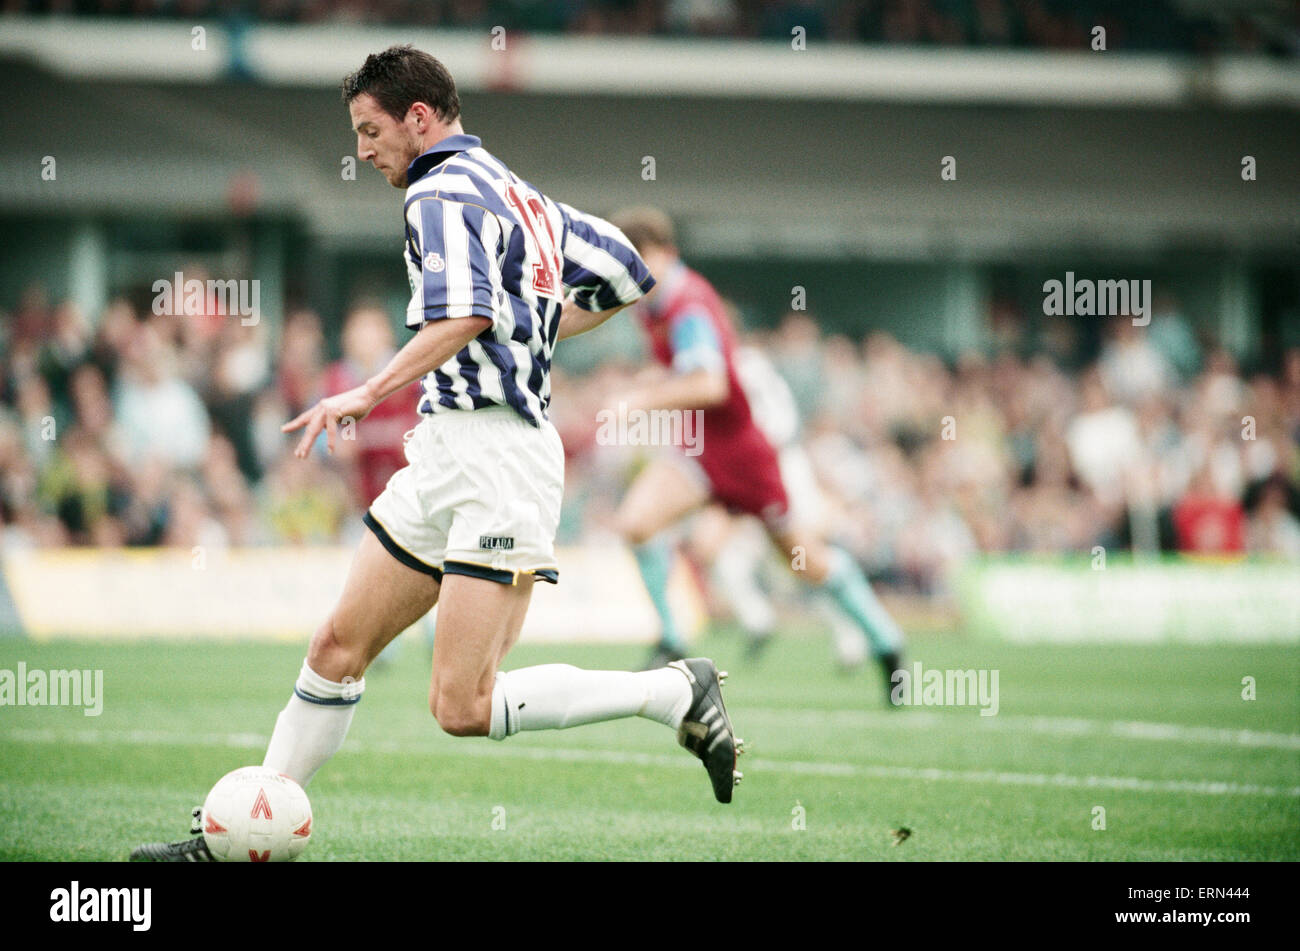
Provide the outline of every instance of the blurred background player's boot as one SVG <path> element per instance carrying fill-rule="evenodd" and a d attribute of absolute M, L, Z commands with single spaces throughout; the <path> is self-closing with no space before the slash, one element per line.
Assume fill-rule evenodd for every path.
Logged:
<path fill-rule="evenodd" d="M 902 704 L 895 701 L 893 692 L 894 684 L 894 673 L 905 665 L 901 654 L 897 652 L 890 652 L 877 658 L 884 674 L 886 694 L 886 702 L 890 709 L 902 709 Z"/>
<path fill-rule="evenodd" d="M 745 644 L 744 657 L 747 662 L 752 663 L 758 662 L 774 639 L 774 632 L 770 630 L 764 631 L 754 631 L 746 630 L 745 635 Z"/>
<path fill-rule="evenodd" d="M 685 659 L 685 655 L 678 646 L 662 641 L 655 645 L 641 670 L 651 670 L 666 666 L 671 663 Z"/>
<path fill-rule="evenodd" d="M 860 567 L 845 551 L 837 547 L 831 547 L 832 560 L 830 574 L 820 590 L 833 602 L 834 607 L 852 622 L 870 647 L 870 651 L 885 672 L 887 699 L 892 691 L 892 675 L 899 665 L 905 642 L 903 632 L 876 596 Z"/>

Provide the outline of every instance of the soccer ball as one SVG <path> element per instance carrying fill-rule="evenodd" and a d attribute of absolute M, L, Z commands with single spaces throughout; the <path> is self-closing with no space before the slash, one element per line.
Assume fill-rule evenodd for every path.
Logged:
<path fill-rule="evenodd" d="M 266 767 L 250 766 L 234 770 L 221 778 L 208 794 L 201 811 L 202 832 L 208 848 L 215 860 L 226 862 L 290 862 L 301 854 L 311 837 L 312 811 L 306 793 L 292 778 Z"/>

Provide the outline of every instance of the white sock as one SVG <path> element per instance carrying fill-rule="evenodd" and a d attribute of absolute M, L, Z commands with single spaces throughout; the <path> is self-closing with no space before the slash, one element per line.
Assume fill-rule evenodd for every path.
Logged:
<path fill-rule="evenodd" d="M 302 786 L 306 786 L 321 766 L 337 752 L 344 740 L 365 685 L 364 678 L 356 682 L 336 683 L 321 677 L 304 661 L 294 692 L 287 705 L 279 714 L 264 760 L 263 765 L 290 776 Z"/>
<path fill-rule="evenodd" d="M 692 701 L 691 686 L 681 671 L 670 667 L 645 672 L 589 671 L 562 663 L 535 666 L 498 674 L 493 692 L 490 737 L 499 740 L 522 730 L 562 729 L 583 724 L 639 715 L 677 729 Z"/>

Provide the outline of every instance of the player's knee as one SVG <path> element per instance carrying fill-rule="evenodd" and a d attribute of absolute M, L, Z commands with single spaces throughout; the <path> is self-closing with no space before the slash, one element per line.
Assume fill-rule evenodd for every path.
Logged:
<path fill-rule="evenodd" d="M 324 678 L 334 681 L 340 681 L 346 676 L 358 677 L 362 675 L 366 666 L 366 659 L 362 651 L 341 639 L 332 615 L 317 630 L 311 641 L 308 654 L 308 662 L 312 669 Z"/>
<path fill-rule="evenodd" d="M 477 715 L 472 711 L 461 709 L 447 709 L 443 706 L 435 713 L 435 717 L 443 731 L 450 735 L 460 737 L 485 736 L 489 734 L 489 724 L 485 719 Z"/>
<path fill-rule="evenodd" d="M 490 703 L 486 704 L 460 700 L 440 693 L 431 695 L 430 702 L 431 712 L 444 732 L 457 737 L 488 735 L 490 728 Z"/>

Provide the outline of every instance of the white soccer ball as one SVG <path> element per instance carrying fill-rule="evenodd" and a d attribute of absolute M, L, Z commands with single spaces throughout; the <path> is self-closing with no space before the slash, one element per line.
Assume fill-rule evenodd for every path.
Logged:
<path fill-rule="evenodd" d="M 206 797 L 201 816 L 203 835 L 209 850 L 216 860 L 226 862 L 275 862 L 292 861 L 301 854 L 310 839 L 312 823 L 312 811 L 306 793 L 292 778 L 266 767 L 250 766 L 234 770 L 220 779 Z"/>

